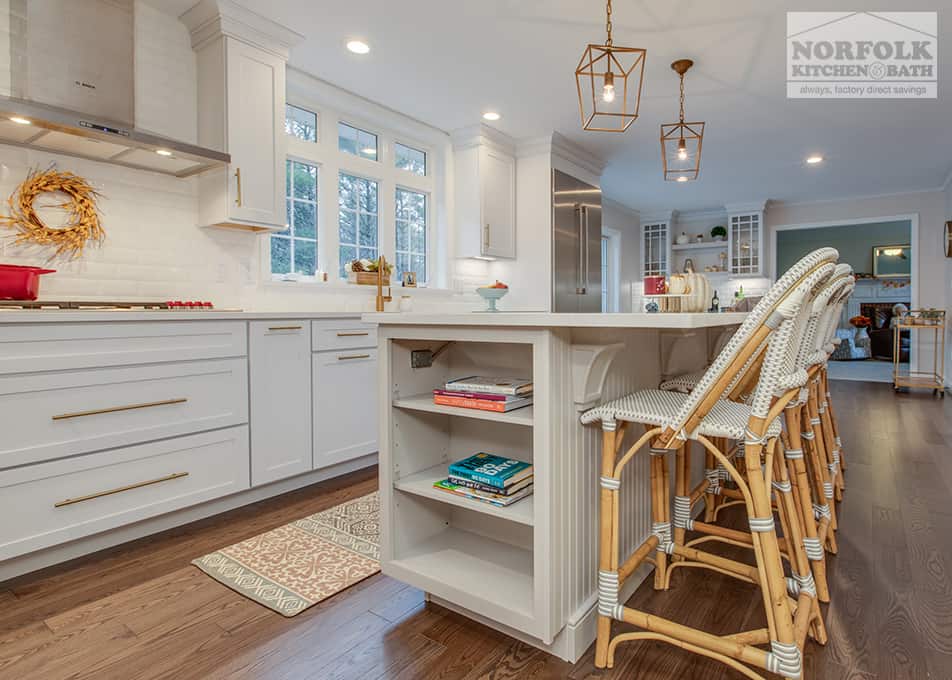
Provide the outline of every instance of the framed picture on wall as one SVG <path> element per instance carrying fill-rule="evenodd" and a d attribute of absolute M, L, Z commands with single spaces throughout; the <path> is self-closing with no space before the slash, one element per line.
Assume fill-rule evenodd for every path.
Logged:
<path fill-rule="evenodd" d="M 911 274 L 911 251 L 910 244 L 878 246 L 873 247 L 873 275 L 877 278 L 909 278 Z"/>

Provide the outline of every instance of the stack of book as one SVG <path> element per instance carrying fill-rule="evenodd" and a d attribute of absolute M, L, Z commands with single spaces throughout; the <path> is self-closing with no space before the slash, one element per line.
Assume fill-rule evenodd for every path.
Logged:
<path fill-rule="evenodd" d="M 492 454 L 480 452 L 450 465 L 447 479 L 435 482 L 434 487 L 450 493 L 502 507 L 507 506 L 533 493 L 533 466 L 529 463 Z"/>
<path fill-rule="evenodd" d="M 433 390 L 435 404 L 503 413 L 528 406 L 532 404 L 533 382 L 526 379 L 470 376 L 447 382 L 444 387 Z"/>

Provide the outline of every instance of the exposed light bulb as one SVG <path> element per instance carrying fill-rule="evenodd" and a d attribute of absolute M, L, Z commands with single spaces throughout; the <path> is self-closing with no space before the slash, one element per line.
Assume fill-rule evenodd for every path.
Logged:
<path fill-rule="evenodd" d="M 602 98 L 604 102 L 609 103 L 613 102 L 615 98 L 614 77 L 613 72 L 609 71 L 604 74 L 604 83 L 602 93 Z"/>
<path fill-rule="evenodd" d="M 682 137 L 679 142 L 678 151 L 677 155 L 678 159 L 683 161 L 688 159 L 688 155 L 685 141 Z"/>

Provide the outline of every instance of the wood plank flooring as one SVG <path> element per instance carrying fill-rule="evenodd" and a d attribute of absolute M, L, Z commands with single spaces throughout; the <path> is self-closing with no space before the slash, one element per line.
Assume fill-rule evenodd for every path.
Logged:
<path fill-rule="evenodd" d="M 195 557 L 368 492 L 376 487 L 375 470 L 350 475 L 0 584 L 0 679 L 257 679 L 483 679 L 536 678 L 656 680 L 734 680 L 742 676 L 716 663 L 660 643 L 639 642 L 620 645 L 613 671 L 595 670 L 591 650 L 573 666 L 425 601 L 421 592 L 384 576 L 375 576 L 289 620 L 232 592 L 188 564 Z M 952 680 L 952 422 L 952 399 L 937 401 L 924 392 L 895 396 L 889 385 L 843 381 L 832 385 L 848 459 L 847 495 L 840 507 L 840 554 L 830 560 L 832 603 L 825 609 L 830 642 L 824 649 L 812 644 L 805 659 L 805 680 Z M 633 604 L 715 632 L 729 632 L 762 626 L 758 597 L 751 587 L 711 572 L 683 570 L 668 593 L 655 593 L 647 583 L 633 596 Z"/>

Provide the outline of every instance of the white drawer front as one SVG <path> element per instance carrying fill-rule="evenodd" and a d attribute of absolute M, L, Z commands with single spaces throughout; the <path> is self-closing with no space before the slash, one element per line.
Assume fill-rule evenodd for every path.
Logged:
<path fill-rule="evenodd" d="M 0 374 L 46 371 L 244 356 L 247 352 L 246 323 L 239 321 L 185 321 L 177 322 L 40 324 L 18 326 L 0 325 Z"/>
<path fill-rule="evenodd" d="M 375 324 L 364 323 L 356 319 L 330 319 L 312 321 L 313 350 L 318 351 L 373 347 L 377 346 L 377 328 Z"/>
<path fill-rule="evenodd" d="M 57 458 L 245 423 L 248 419 L 247 362 L 244 358 L 25 375 L 0 376 L 0 468 L 33 463 Z"/>
<path fill-rule="evenodd" d="M 378 448 L 377 406 L 377 349 L 357 349 L 313 354 L 314 446 L 314 468 L 318 469 L 376 452 Z"/>
<path fill-rule="evenodd" d="M 0 516 L 12 521 L 0 521 L 0 561 L 230 494 L 249 488 L 248 432 L 247 425 L 233 428 L 19 468 L 0 472 Z"/>

